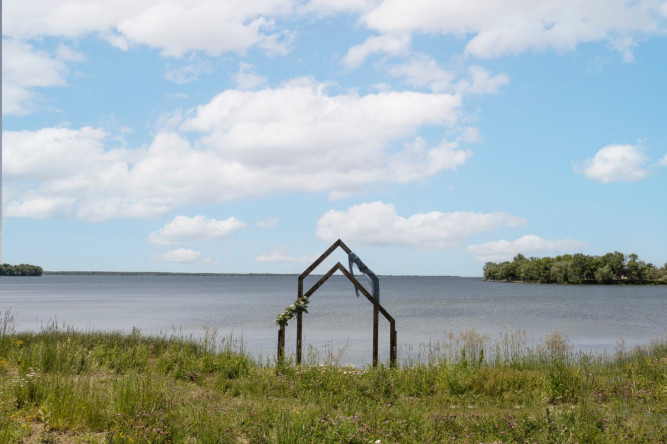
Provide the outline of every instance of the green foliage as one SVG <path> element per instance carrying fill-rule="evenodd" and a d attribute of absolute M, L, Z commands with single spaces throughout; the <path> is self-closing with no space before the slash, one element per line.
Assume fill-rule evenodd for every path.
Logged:
<path fill-rule="evenodd" d="M 603 256 L 590 256 L 579 253 L 572 255 L 567 254 L 553 258 L 549 257 L 539 258 L 535 257 L 527 258 L 520 253 L 515 256 L 512 262 L 507 261 L 498 263 L 488 262 L 483 267 L 484 279 L 509 282 L 516 281 L 539 283 L 577 284 L 588 283 L 608 284 L 615 283 L 644 284 L 658 284 L 667 283 L 667 264 L 661 268 L 640 260 L 636 254 L 625 255 L 617 251 Z"/>
<path fill-rule="evenodd" d="M 27 264 L 12 265 L 5 263 L 0 265 L 0 276 L 41 276 L 43 273 L 43 269 L 38 266 Z"/>
<path fill-rule="evenodd" d="M 286 443 L 313 442 L 387 443 L 458 442 L 665 442 L 664 407 L 667 403 L 666 378 L 667 343 L 663 338 L 647 347 L 626 351 L 621 342 L 614 357 L 574 354 L 566 337 L 554 332 L 532 349 L 526 345 L 525 334 L 505 332 L 497 342 L 472 330 L 450 335 L 443 343 L 425 345 L 416 358 L 395 369 L 385 365 L 362 369 L 324 365 L 270 367 L 253 361 L 236 340 L 211 336 L 201 341 L 115 333 L 80 333 L 52 328 L 36 333 L 17 333 L 8 327 L 0 360 L 0 442 L 170 443 L 175 442 L 207 443 L 230 442 Z"/>

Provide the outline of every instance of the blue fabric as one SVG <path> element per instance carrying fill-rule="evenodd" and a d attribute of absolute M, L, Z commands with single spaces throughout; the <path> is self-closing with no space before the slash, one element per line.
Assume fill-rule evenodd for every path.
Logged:
<path fill-rule="evenodd" d="M 360 271 L 368 276 L 371 280 L 373 285 L 373 290 L 372 295 L 379 303 L 380 299 L 379 279 L 363 262 L 354 252 L 350 252 L 348 256 L 349 264 L 349 271 L 354 277 L 353 264 L 356 264 Z M 355 285 L 355 291 L 358 298 L 359 296 L 359 291 Z"/>

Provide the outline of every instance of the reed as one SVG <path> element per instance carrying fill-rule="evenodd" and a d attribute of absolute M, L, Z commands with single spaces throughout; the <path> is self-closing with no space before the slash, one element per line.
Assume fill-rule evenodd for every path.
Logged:
<path fill-rule="evenodd" d="M 220 338 L 213 329 L 201 340 L 174 336 L 144 337 L 140 333 L 78 332 L 62 326 L 46 328 L 38 333 L 15 332 L 8 316 L 0 332 L 0 442 L 175 443 L 255 442 L 264 443 L 335 442 L 371 443 L 486 442 L 664 442 L 667 417 L 667 338 L 656 339 L 649 346 L 628 350 L 620 346 L 616 354 L 599 356 L 572 353 L 567 337 L 556 331 L 533 346 L 528 346 L 525 333 L 505 331 L 496 340 L 472 330 L 447 334 L 443 341 L 430 343 L 408 353 L 401 366 L 392 370 L 386 362 L 376 368 L 340 366 L 342 351 L 329 348 L 308 351 L 307 365 L 295 366 L 250 356 L 239 338 Z"/>

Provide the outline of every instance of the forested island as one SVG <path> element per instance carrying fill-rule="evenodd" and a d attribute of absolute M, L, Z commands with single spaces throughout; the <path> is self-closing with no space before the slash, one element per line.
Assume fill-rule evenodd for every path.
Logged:
<path fill-rule="evenodd" d="M 487 262 L 483 268 L 485 280 L 513 282 L 575 284 L 667 284 L 667 262 L 660 268 L 640 260 L 636 254 L 626 255 L 620 252 L 616 251 L 602 256 L 591 256 L 580 253 L 538 258 L 534 257 L 527 258 L 522 254 L 517 254 L 512 260 L 499 263 Z"/>
<path fill-rule="evenodd" d="M 28 264 L 10 265 L 12 264 L 3 263 L 5 264 L 0 265 L 0 276 L 40 276 L 44 273 L 42 267 Z"/>

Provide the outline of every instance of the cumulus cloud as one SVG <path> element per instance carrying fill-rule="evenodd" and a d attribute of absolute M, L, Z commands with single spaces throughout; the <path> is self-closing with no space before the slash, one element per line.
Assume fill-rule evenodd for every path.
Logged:
<path fill-rule="evenodd" d="M 125 17 L 133 15 L 150 6 L 151 1 L 143 0 L 120 0 L 113 2 L 102 0 L 75 0 L 67 2 L 55 2 L 48 0 L 8 0 L 3 3 L 3 15 L 13 18 L 3 24 L 3 33 L 16 38 L 27 39 L 39 38 L 45 36 L 60 36 L 68 38 L 75 38 L 86 34 L 95 32 L 106 33 L 111 31 L 117 23 Z"/>
<path fill-rule="evenodd" d="M 63 128 L 45 128 L 35 131 L 3 131 L 3 147 L 4 199 L 6 203 L 6 215 L 18 217 L 46 217 L 50 215 L 71 215 L 86 220 L 102 220 L 112 217 L 143 217 L 156 213 L 141 204 L 129 184 L 129 165 L 142 155 L 142 150 L 131 151 L 120 148 L 105 149 L 109 134 L 98 128 L 84 127 L 78 130 Z M 167 211 L 165 205 L 155 201 L 151 205 L 162 207 L 156 212 Z"/>
<path fill-rule="evenodd" d="M 238 89 L 253 89 L 267 85 L 267 79 L 257 74 L 254 69 L 253 65 L 243 62 L 241 62 L 239 66 L 239 70 L 232 76 L 237 85 Z"/>
<path fill-rule="evenodd" d="M 233 217 L 222 220 L 212 219 L 202 215 L 199 215 L 191 218 L 186 216 L 177 216 L 170 222 L 157 231 L 150 234 L 148 238 L 149 242 L 155 245 L 183 245 L 198 241 L 212 241 L 226 238 L 233 232 L 245 227 L 245 223 Z"/>
<path fill-rule="evenodd" d="M 304 12 L 314 13 L 321 16 L 325 16 L 338 13 L 356 13 L 368 10 L 377 3 L 376 0 L 310 0 L 303 8 Z"/>
<path fill-rule="evenodd" d="M 551 253 L 561 253 L 572 252 L 587 247 L 585 242 L 570 239 L 552 240 L 544 239 L 534 235 L 526 235 L 513 241 L 502 240 L 476 245 L 471 245 L 466 248 L 466 252 L 474 256 L 478 260 L 484 262 L 495 262 L 507 260 L 511 260 L 516 254 L 520 253 L 528 255 L 538 253 L 546 254 Z"/>
<path fill-rule="evenodd" d="M 631 56 L 630 49 L 632 45 L 626 38 L 636 34 L 663 34 L 666 26 L 660 16 L 664 14 L 664 4 L 651 0 L 642 0 L 631 2 L 624 0 L 608 0 L 602 5 L 598 0 L 547 0 L 528 2 L 521 0 L 458 0 L 443 2 L 403 0 L 384 0 L 363 15 L 362 20 L 368 28 L 387 34 L 419 32 L 471 37 L 466 46 L 466 53 L 478 57 L 486 58 L 519 53 L 528 50 L 554 49 L 560 51 L 572 49 L 580 43 L 606 41 L 613 42 L 627 61 Z"/>
<path fill-rule="evenodd" d="M 457 86 L 461 92 L 480 95 L 485 94 L 497 94 L 502 86 L 509 83 L 509 77 L 504 74 L 498 74 L 494 75 L 485 69 L 479 66 L 472 66 L 467 69 L 470 75 L 470 80 L 462 80 Z"/>
<path fill-rule="evenodd" d="M 45 128 L 35 131 L 4 131 L 5 202 L 23 217 L 29 217 L 29 202 L 35 199 L 55 200 L 67 203 L 69 215 L 88 221 L 133 217 L 153 217 L 183 204 L 212 204 L 250 196 L 266 195 L 286 191 L 327 193 L 333 198 L 357 192 L 368 184 L 422 181 L 444 170 L 453 170 L 466 163 L 472 152 L 459 146 L 465 135 L 452 141 L 444 139 L 431 146 L 420 135 L 421 128 L 440 127 L 451 132 L 468 131 L 459 124 L 461 99 L 458 95 L 387 91 L 361 96 L 353 92 L 330 94 L 326 86 L 311 79 L 296 79 L 279 87 L 256 90 L 226 90 L 207 103 L 185 114 L 185 121 L 176 113 L 167 127 L 158 131 L 148 146 L 136 150 L 114 145 L 112 136 L 100 128 Z M 46 213 L 37 209 L 34 215 Z"/>
<path fill-rule="evenodd" d="M 42 88 L 67 85 L 66 79 L 67 67 L 61 59 L 44 51 L 37 50 L 28 43 L 3 38 L 2 42 L 3 48 L 2 87 L 3 114 L 22 115 L 27 114 L 33 110 L 37 99 L 38 89 Z M 63 47 L 59 50 L 60 57 L 73 58 L 78 54 Z"/>
<path fill-rule="evenodd" d="M 256 262 L 265 263 L 304 263 L 313 261 L 317 256 L 310 256 L 306 255 L 298 257 L 290 256 L 289 251 L 285 248 L 278 248 L 267 253 L 259 256 L 255 260 Z"/>
<path fill-rule="evenodd" d="M 363 245 L 408 245 L 426 248 L 445 249 L 461 244 L 472 234 L 487 232 L 503 227 L 516 227 L 525 225 L 526 220 L 504 212 L 487 213 L 459 212 L 444 213 L 435 211 L 427 213 L 419 213 L 406 218 L 398 215 L 393 205 L 378 201 L 354 206 L 345 211 L 330 210 L 321 217 L 317 224 L 317 237 L 330 241 L 340 238 Z"/>
<path fill-rule="evenodd" d="M 274 53 L 286 51 L 290 43 L 282 30 L 276 29 L 275 20 L 294 10 L 294 2 L 290 0 L 236 1 L 225 1 L 193 0 L 189 1 L 171 0 L 116 0 L 112 2 L 105 0 L 74 0 L 66 2 L 55 2 L 48 0 L 11 0 L 3 3 L 3 13 L 12 19 L 5 24 L 3 31 L 6 35 L 21 39 L 35 39 L 47 36 L 75 38 L 91 33 L 96 33 L 121 49 L 126 49 L 133 44 L 143 44 L 158 49 L 166 56 L 179 57 L 191 51 L 203 51 L 214 56 L 227 51 L 243 52 L 253 46 L 264 48 Z"/>
<path fill-rule="evenodd" d="M 201 51 L 214 55 L 229 51 L 242 53 L 253 46 L 275 54 L 287 53 L 294 36 L 293 32 L 280 26 L 283 18 L 312 14 L 322 17 L 343 13 L 356 14 L 367 28 L 381 33 L 350 49 L 345 60 L 347 66 L 356 67 L 369 55 L 375 53 L 394 53 L 405 51 L 412 33 L 436 33 L 468 38 L 466 52 L 477 57 L 492 57 L 525 51 L 546 49 L 569 50 L 580 43 L 606 41 L 627 59 L 631 61 L 635 35 L 664 34 L 665 3 L 654 0 L 606 0 L 603 5 L 597 0 L 545 0 L 530 2 L 519 0 L 456 0 L 441 2 L 422 0 L 312 0 L 304 3 L 293 0 L 231 1 L 188 0 L 72 0 L 65 3 L 48 0 L 9 0 L 3 3 L 3 11 L 7 17 L 13 17 L 4 26 L 4 34 L 19 39 L 36 39 L 46 36 L 76 38 L 93 32 L 123 50 L 140 43 L 158 49 L 165 55 L 179 57 L 192 51 Z"/>
<path fill-rule="evenodd" d="M 187 3 L 174 1 L 155 3 L 134 15 L 126 17 L 116 24 L 118 31 L 132 41 L 160 49 L 164 55 L 178 57 L 190 51 L 201 50 L 213 55 L 228 51 L 241 52 L 264 41 L 268 36 L 261 31 L 271 27 L 271 22 L 260 15 L 263 10 L 251 6 L 256 2 L 212 2 L 196 1 Z M 273 7 L 278 7 L 276 1 L 263 11 L 268 13 L 272 12 Z"/>
<path fill-rule="evenodd" d="M 407 62 L 393 67 L 389 70 L 389 74 L 395 77 L 403 78 L 405 82 L 409 85 L 421 88 L 425 87 L 430 89 L 435 92 L 446 92 L 454 90 L 454 83 L 456 76 L 453 72 L 441 68 L 434 59 L 427 55 L 423 54 L 418 54 L 413 57 Z"/>
<path fill-rule="evenodd" d="M 3 169 L 6 176 L 10 178 L 16 176 L 33 177 L 37 180 L 61 178 L 67 176 L 73 176 L 81 172 L 81 164 L 88 164 L 95 165 L 102 164 L 107 165 L 120 157 L 117 153 L 104 152 L 104 143 L 108 135 L 103 129 L 88 127 L 84 127 L 79 130 L 75 130 L 64 128 L 45 128 L 35 131 L 3 131 Z"/>
<path fill-rule="evenodd" d="M 662 166 L 667 166 L 667 153 L 663 158 L 659 160 L 658 164 Z"/>
<path fill-rule="evenodd" d="M 357 68 L 362 64 L 368 56 L 378 53 L 383 53 L 391 55 L 402 55 L 408 53 L 410 46 L 410 38 L 408 34 L 384 34 L 382 35 L 369 37 L 364 43 L 351 47 L 343 59 L 344 64 L 349 68 Z"/>
<path fill-rule="evenodd" d="M 454 169 L 463 164 L 470 153 L 459 148 L 456 142 L 443 141 L 436 147 L 427 147 L 417 139 L 419 128 L 427 126 L 457 127 L 461 98 L 455 95 L 389 91 L 360 96 L 352 92 L 334 95 L 327 94 L 327 85 L 304 78 L 290 81 L 278 88 L 267 88 L 256 91 L 229 90 L 218 95 L 205 105 L 198 107 L 195 114 L 183 123 L 180 130 L 202 134 L 200 144 L 223 158 L 238 161 L 235 174 L 247 181 L 248 189 L 257 189 L 257 174 L 261 172 L 262 188 L 269 184 L 275 190 L 324 191 L 338 193 L 357 189 L 367 182 L 402 182 L 420 180 L 445 169 Z M 404 149 L 394 150 L 396 143 L 404 144 Z"/>
<path fill-rule="evenodd" d="M 43 219 L 64 216 L 68 214 L 71 208 L 75 204 L 75 199 L 69 198 L 46 198 L 34 197 L 19 201 L 10 201 L 7 205 L 4 214 L 10 217 L 27 217 L 37 219 Z"/>
<path fill-rule="evenodd" d="M 599 150 L 592 159 L 588 159 L 581 165 L 575 165 L 574 170 L 579 173 L 583 173 L 587 178 L 599 181 L 603 183 L 618 182 L 625 182 L 638 181 L 643 179 L 649 175 L 649 171 L 646 166 L 647 158 L 642 147 L 638 145 L 623 145 L 613 144 L 605 147 Z"/>
<path fill-rule="evenodd" d="M 213 261 L 208 258 L 203 258 L 200 252 L 195 250 L 180 248 L 182 249 L 177 249 L 166 252 L 160 255 L 154 256 L 151 259 L 155 261 L 171 262 L 186 263 L 192 263 L 201 262 L 210 263 Z"/>
<path fill-rule="evenodd" d="M 55 53 L 58 59 L 67 62 L 84 62 L 86 59 L 85 55 L 81 52 L 77 51 L 66 45 L 61 43 L 58 46 Z"/>
<path fill-rule="evenodd" d="M 494 74 L 479 66 L 473 65 L 468 68 L 468 77 L 459 79 L 456 73 L 441 68 L 434 59 L 427 55 L 419 54 L 407 62 L 393 67 L 388 71 L 390 75 L 404 79 L 405 83 L 411 86 L 421 88 L 428 88 L 432 91 L 438 93 L 445 92 L 463 94 L 495 94 L 499 92 L 500 88 L 509 82 L 509 77 L 504 74 Z"/>

